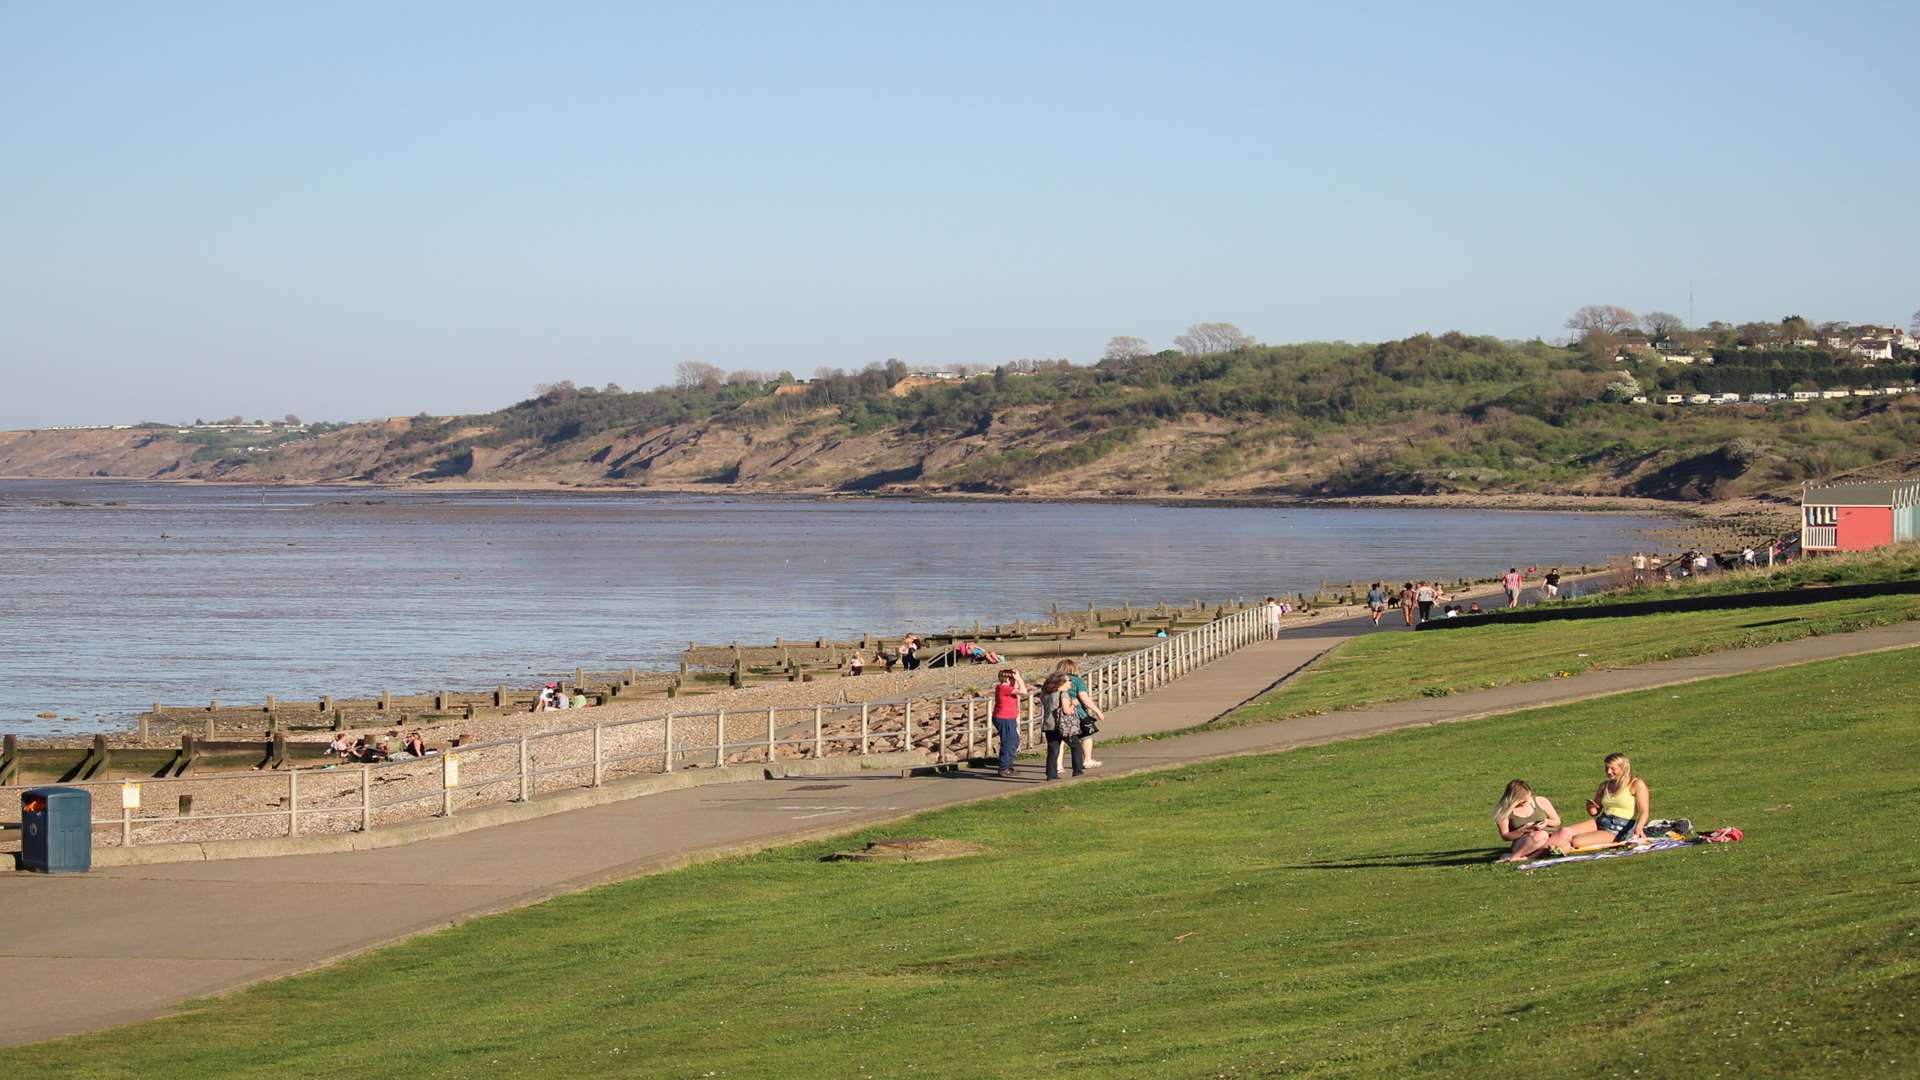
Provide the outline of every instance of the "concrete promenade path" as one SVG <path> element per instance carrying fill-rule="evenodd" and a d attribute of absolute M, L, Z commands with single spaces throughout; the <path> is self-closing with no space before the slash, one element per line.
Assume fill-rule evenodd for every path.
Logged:
<path fill-rule="evenodd" d="M 1038 763 L 1022 763 L 1017 778 L 1000 780 L 989 769 L 902 779 L 891 776 L 820 777 L 694 787 L 398 847 L 361 852 L 113 868 L 68 877 L 0 872 L 0 1045 L 28 1042 L 162 1015 L 189 999 L 312 968 L 361 950 L 586 887 L 697 861 L 850 830 L 965 801 L 1017 794 L 1043 784 Z M 1861 653 L 1920 646 L 1920 622 L 1368 709 L 1100 747 L 1097 777 L 1303 745 Z M 1250 646 L 1111 714 L 1103 731 L 1119 734 L 1172 730 L 1206 722 L 1263 691 L 1344 637 L 1373 632 L 1364 619 L 1304 627 L 1277 640 Z"/>

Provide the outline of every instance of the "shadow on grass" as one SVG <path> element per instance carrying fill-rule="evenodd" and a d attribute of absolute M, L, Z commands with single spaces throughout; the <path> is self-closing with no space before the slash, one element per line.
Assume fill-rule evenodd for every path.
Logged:
<path fill-rule="evenodd" d="M 1347 860 L 1328 860 L 1292 865 L 1284 868 L 1302 870 L 1334 870 L 1376 868 L 1418 868 L 1460 866 L 1487 864 L 1507 851 L 1503 848 L 1476 848 L 1434 852 L 1418 852 L 1376 855 Z"/>

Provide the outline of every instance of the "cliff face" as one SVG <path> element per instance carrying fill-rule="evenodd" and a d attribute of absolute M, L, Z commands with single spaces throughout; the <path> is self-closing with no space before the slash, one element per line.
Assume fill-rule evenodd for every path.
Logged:
<path fill-rule="evenodd" d="M 1348 466 L 1415 438 L 1461 439 L 1460 419 L 1435 420 L 1444 430 L 1354 431 L 1308 438 L 1280 428 L 1250 428 L 1213 416 L 1188 416 L 1097 436 L 1099 448 L 1049 422 L 1043 409 L 1015 407 L 985 416 L 974 433 L 928 436 L 898 426 L 855 433 L 829 408 L 751 427 L 712 418 L 660 425 L 510 439 L 482 423 L 457 419 L 416 431 L 409 419 L 355 425 L 317 436 L 180 434 L 177 429 L 0 432 L 0 477 L 116 478 L 286 484 L 347 483 L 591 487 L 753 493 L 1000 493 L 1034 497 L 1256 497 L 1293 494 L 1376 496 L 1392 490 L 1348 482 Z M 1755 493 L 1736 486 L 1745 463 L 1720 455 L 1709 478 L 1699 466 L 1704 459 L 1649 458 L 1624 467 L 1602 462 L 1553 486 L 1478 486 L 1470 475 L 1453 487 L 1420 486 L 1405 491 L 1482 491 L 1566 495 L 1646 495 L 1703 503 Z M 995 471 L 1011 454 L 1025 463 L 1045 462 L 1047 467 Z"/>

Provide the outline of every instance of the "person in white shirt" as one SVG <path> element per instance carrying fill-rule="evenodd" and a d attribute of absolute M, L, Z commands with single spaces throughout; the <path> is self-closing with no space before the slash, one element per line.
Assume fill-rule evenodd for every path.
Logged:
<path fill-rule="evenodd" d="M 1275 597 L 1270 596 L 1265 599 L 1264 608 L 1264 619 L 1269 638 L 1278 639 L 1280 635 L 1282 612 L 1281 606 Z"/>

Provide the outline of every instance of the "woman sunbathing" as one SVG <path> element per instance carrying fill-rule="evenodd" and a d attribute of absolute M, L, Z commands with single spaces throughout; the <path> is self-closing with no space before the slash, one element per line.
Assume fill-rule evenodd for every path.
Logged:
<path fill-rule="evenodd" d="M 1496 861 L 1509 862 L 1522 861 L 1546 849 L 1550 835 L 1561 825 L 1560 817 L 1550 800 L 1536 794 L 1525 781 L 1516 778 L 1508 784 L 1494 811 L 1494 822 L 1502 839 L 1511 842 L 1512 846 L 1508 854 Z"/>
<path fill-rule="evenodd" d="M 1650 811 L 1650 789 L 1645 781 L 1633 775 L 1630 759 L 1625 754 L 1616 753 L 1606 756 L 1604 763 L 1608 779 L 1602 782 L 1586 805 L 1590 819 L 1558 829 L 1549 839 L 1550 848 L 1558 852 L 1605 845 L 1613 842 L 1645 839 L 1645 829 Z"/>

